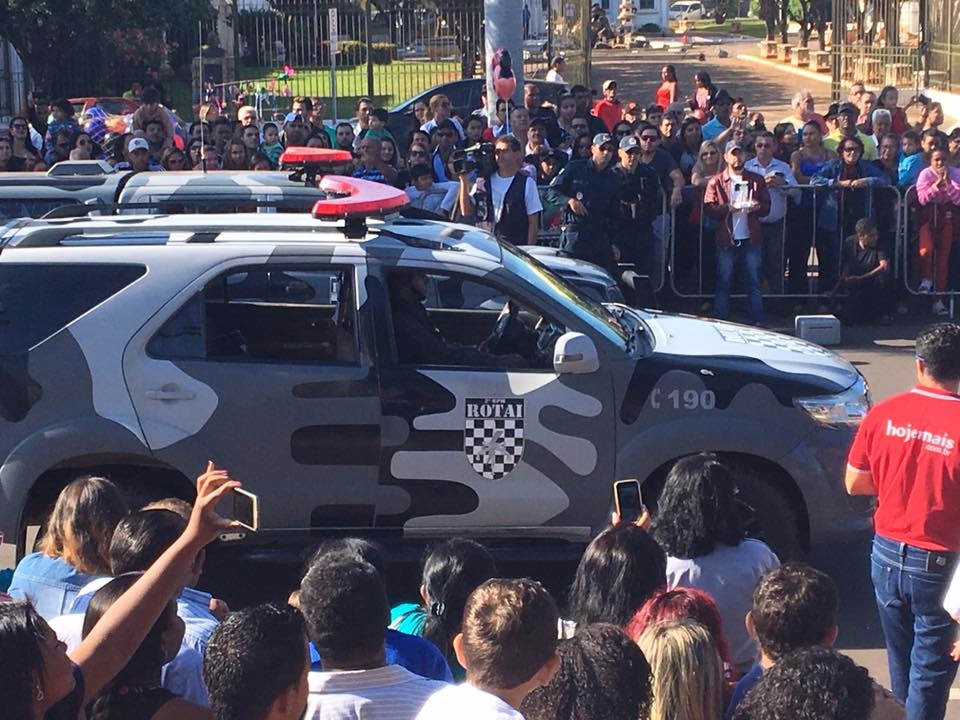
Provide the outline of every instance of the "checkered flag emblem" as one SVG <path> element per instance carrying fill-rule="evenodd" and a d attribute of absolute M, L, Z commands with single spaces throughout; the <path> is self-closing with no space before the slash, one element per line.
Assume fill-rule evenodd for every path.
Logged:
<path fill-rule="evenodd" d="M 524 441 L 524 403 L 522 399 L 466 398 L 465 406 L 464 450 L 469 463 L 476 473 L 489 480 L 499 480 L 512 471 L 522 457 Z"/>

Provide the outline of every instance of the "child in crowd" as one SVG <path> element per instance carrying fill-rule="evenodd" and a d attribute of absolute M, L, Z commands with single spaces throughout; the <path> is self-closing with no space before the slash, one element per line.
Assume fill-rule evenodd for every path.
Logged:
<path fill-rule="evenodd" d="M 259 152 L 268 157 L 273 167 L 276 168 L 279 166 L 279 160 L 284 148 L 283 144 L 280 142 L 279 129 L 276 123 L 272 122 L 268 122 L 264 124 L 262 131 L 263 135 L 263 141 L 259 148 Z"/>
<path fill-rule="evenodd" d="M 760 662 L 740 680 L 727 706 L 725 718 L 732 718 L 736 715 L 738 706 L 769 669 L 778 663 L 780 659 L 793 651 L 814 646 L 832 646 L 837 637 L 838 590 L 833 580 L 824 573 L 802 563 L 788 563 L 763 575 L 754 589 L 752 607 L 746 619 L 746 627 L 759 643 L 761 654 Z M 875 720 L 882 718 L 892 719 L 905 717 L 903 706 L 880 686 L 874 684 Z"/>
<path fill-rule="evenodd" d="M 401 632 L 424 637 L 436 645 L 449 663 L 455 679 L 462 680 L 465 674 L 454 653 L 453 640 L 461 631 L 461 621 L 464 616 L 464 607 L 470 594 L 482 583 L 497 575 L 495 561 L 487 549 L 475 541 L 463 538 L 454 538 L 432 547 L 424 562 L 420 590 L 422 605 L 407 603 L 396 606 L 391 611 L 390 627 Z"/>
<path fill-rule="evenodd" d="M 549 684 L 530 693 L 522 703 L 520 708 L 526 720 L 635 720 L 647 718 L 652 698 L 650 667 L 639 648 L 620 628 L 614 625 L 602 623 L 580 627 L 574 638 L 559 643 L 560 670 Z"/>
<path fill-rule="evenodd" d="M 466 683 L 444 688 L 429 698 L 416 720 L 449 720 L 452 716 L 462 720 L 524 720 L 518 708 L 531 692 L 550 683 L 561 664 L 557 655 L 557 634 L 558 612 L 552 597 L 540 583 L 526 578 L 517 580 L 490 579 L 472 592 L 467 601 L 463 618 L 462 632 L 452 639 L 458 661 L 466 670 Z"/>

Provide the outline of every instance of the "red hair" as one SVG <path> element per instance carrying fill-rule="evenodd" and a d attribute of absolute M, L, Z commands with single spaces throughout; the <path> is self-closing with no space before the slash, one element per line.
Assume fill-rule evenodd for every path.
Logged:
<path fill-rule="evenodd" d="M 645 629 L 660 622 L 687 619 L 695 620 L 704 626 L 712 636 L 715 642 L 720 656 L 725 665 L 731 666 L 729 646 L 723 630 L 721 615 L 715 601 L 707 592 L 694 588 L 678 587 L 672 590 L 664 588 L 658 589 L 637 611 L 625 627 L 626 634 L 636 642 Z"/>

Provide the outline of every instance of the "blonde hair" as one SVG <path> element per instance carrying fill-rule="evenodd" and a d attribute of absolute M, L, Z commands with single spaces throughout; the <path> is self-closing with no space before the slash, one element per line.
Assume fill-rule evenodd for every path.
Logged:
<path fill-rule="evenodd" d="M 79 572 L 91 575 L 111 575 L 108 552 L 114 530 L 121 519 L 128 514 L 128 506 L 119 489 L 111 481 L 101 477 L 82 477 L 71 482 L 60 492 L 47 524 L 47 528 L 41 544 L 41 552 L 50 557 L 60 557 Z"/>
<path fill-rule="evenodd" d="M 650 712 L 650 720 L 714 720 L 723 714 L 723 673 L 722 662 L 712 636 L 704 626 L 690 619 L 659 623 L 647 628 L 636 641 L 651 666 L 653 677 L 653 700 Z"/>
<path fill-rule="evenodd" d="M 707 140 L 702 142 L 698 151 L 696 161 L 691 170 L 691 175 L 695 172 L 704 177 L 710 177 L 723 171 L 725 165 L 723 152 L 718 144 L 712 140 Z M 716 173 L 710 172 L 704 164 L 701 156 L 706 149 L 713 149 L 717 151 L 717 169 Z"/>

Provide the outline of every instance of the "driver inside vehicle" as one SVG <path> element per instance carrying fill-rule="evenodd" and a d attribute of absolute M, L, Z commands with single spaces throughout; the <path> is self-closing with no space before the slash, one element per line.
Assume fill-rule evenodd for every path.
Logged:
<path fill-rule="evenodd" d="M 450 365 L 515 368 L 530 367 L 530 363 L 523 355 L 507 351 L 506 334 L 513 328 L 511 335 L 522 334 L 525 329 L 521 321 L 511 322 L 517 308 L 512 302 L 504 309 L 493 331 L 487 339 L 475 346 L 461 344 L 448 340 L 434 322 L 424 305 L 429 289 L 429 277 L 424 271 L 412 269 L 399 269 L 388 275 L 388 284 L 399 363 L 406 365 Z"/>

